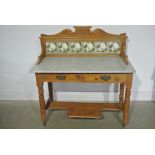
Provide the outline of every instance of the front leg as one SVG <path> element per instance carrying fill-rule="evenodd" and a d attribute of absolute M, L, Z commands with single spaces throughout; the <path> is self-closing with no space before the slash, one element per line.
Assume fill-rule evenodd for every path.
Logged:
<path fill-rule="evenodd" d="M 43 122 L 44 127 L 46 124 L 46 109 L 44 95 L 43 82 L 41 76 L 41 74 L 36 74 L 36 80 L 38 88 L 39 99 L 40 107 L 40 112 L 41 118 Z"/>
<path fill-rule="evenodd" d="M 125 98 L 124 105 L 123 109 L 124 107 L 123 112 L 123 124 L 124 126 L 128 124 L 128 117 L 129 113 L 128 115 L 129 111 L 130 97 L 131 93 L 132 81 L 133 75 L 131 74 L 129 74 L 127 78 L 126 85 L 126 86 Z"/>

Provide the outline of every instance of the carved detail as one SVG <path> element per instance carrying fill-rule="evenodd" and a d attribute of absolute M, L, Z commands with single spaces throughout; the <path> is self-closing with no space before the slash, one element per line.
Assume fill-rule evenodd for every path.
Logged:
<path fill-rule="evenodd" d="M 91 30 L 89 30 L 93 27 L 89 26 L 74 26 L 75 30 L 74 34 L 75 33 L 83 35 L 86 34 L 90 34 L 91 32 Z"/>
<path fill-rule="evenodd" d="M 66 36 L 70 37 L 68 36 L 73 37 L 78 35 L 80 36 L 87 35 L 91 35 L 95 36 L 102 35 L 100 36 L 104 35 L 102 36 L 106 35 L 105 36 L 117 37 L 116 39 L 119 37 L 120 40 L 122 36 L 121 37 L 122 33 L 121 35 L 117 35 L 109 33 L 108 33 L 105 31 L 101 29 L 99 29 L 91 30 L 92 26 L 74 26 L 75 31 L 74 29 L 73 31 L 70 29 L 65 29 L 62 31 L 56 34 L 50 35 L 42 34 L 41 37 L 42 38 L 55 37 Z"/>
<path fill-rule="evenodd" d="M 73 31 L 69 29 L 66 29 L 57 34 L 58 35 L 70 35 L 74 32 Z"/>

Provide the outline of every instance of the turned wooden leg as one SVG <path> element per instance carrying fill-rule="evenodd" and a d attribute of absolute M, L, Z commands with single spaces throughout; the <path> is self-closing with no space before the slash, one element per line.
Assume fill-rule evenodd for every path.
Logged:
<path fill-rule="evenodd" d="M 131 93 L 132 81 L 133 75 L 131 74 L 129 74 L 126 82 L 126 86 L 125 97 L 124 105 L 123 114 L 123 124 L 124 126 L 128 124 L 128 117 L 129 113 L 128 115 L 129 111 L 130 97 Z"/>
<path fill-rule="evenodd" d="M 123 103 L 124 99 L 124 83 L 121 83 L 120 85 L 120 89 L 119 102 L 122 103 Z"/>
<path fill-rule="evenodd" d="M 43 122 L 44 127 L 46 124 L 46 110 L 45 103 L 44 94 L 43 83 L 41 78 L 41 74 L 36 74 L 36 80 L 38 88 L 39 100 L 40 106 L 40 110 L 41 118 Z"/>

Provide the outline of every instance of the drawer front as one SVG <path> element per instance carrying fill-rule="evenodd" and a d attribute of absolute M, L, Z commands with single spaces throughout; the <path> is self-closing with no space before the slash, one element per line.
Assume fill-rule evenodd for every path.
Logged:
<path fill-rule="evenodd" d="M 75 82 L 92 83 L 121 83 L 125 82 L 127 78 L 127 74 L 42 74 L 42 81 L 47 82 Z"/>

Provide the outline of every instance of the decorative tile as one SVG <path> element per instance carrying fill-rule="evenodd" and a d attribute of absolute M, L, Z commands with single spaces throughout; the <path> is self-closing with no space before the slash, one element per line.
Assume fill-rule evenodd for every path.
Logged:
<path fill-rule="evenodd" d="M 46 45 L 46 50 L 47 54 L 58 53 L 120 53 L 120 48 L 121 46 L 119 42 L 47 42 Z"/>

